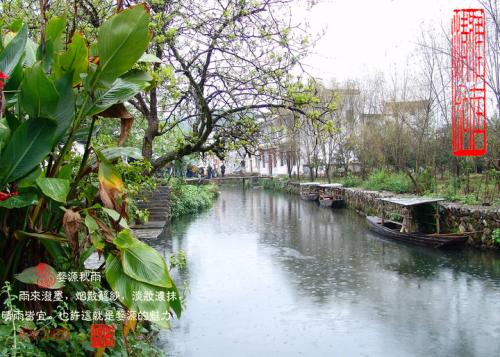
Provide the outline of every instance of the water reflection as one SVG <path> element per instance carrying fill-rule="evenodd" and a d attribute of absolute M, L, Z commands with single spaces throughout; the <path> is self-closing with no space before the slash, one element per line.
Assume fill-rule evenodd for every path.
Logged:
<path fill-rule="evenodd" d="M 404 245 L 380 239 L 367 230 L 363 218 L 348 210 L 320 209 L 316 204 L 302 201 L 295 197 L 254 190 L 227 189 L 223 191 L 213 209 L 195 218 L 181 220 L 166 229 L 153 244 L 165 254 L 180 249 L 187 251 L 188 268 L 176 278 L 189 285 L 188 309 L 181 320 L 175 322 L 173 331 L 163 334 L 162 344 L 170 356 L 354 356 L 494 356 L 500 351 L 500 258 L 495 254 L 469 250 L 441 251 Z"/>

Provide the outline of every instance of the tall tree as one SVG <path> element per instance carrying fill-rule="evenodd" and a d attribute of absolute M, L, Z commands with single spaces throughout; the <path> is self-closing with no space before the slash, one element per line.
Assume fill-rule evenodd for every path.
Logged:
<path fill-rule="evenodd" d="M 155 87 L 147 94 L 138 95 L 131 103 L 144 115 L 148 123 L 143 144 L 143 155 L 158 168 L 173 160 L 195 152 L 211 152 L 219 153 L 235 145 L 248 143 L 257 131 L 255 118 L 263 118 L 270 109 L 283 108 L 300 111 L 298 102 L 296 97 L 290 95 L 290 72 L 296 68 L 307 51 L 309 40 L 306 32 L 298 26 L 292 25 L 288 0 L 240 1 L 233 0 L 219 1 L 172 1 L 156 0 L 151 2 L 154 22 L 154 54 L 158 59 L 154 66 L 157 82 Z M 173 131 L 180 131 L 181 135 L 168 152 L 156 159 L 153 155 L 154 139 Z"/>

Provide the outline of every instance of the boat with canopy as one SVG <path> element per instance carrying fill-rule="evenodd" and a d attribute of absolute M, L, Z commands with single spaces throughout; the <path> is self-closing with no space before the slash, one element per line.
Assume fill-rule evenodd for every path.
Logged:
<path fill-rule="evenodd" d="M 439 208 L 437 203 L 445 199 L 439 198 L 413 197 L 390 197 L 378 199 L 383 202 L 381 212 L 381 217 L 375 216 L 367 216 L 367 221 L 370 229 L 375 232 L 387 238 L 409 243 L 437 248 L 463 245 L 467 241 L 468 237 L 467 233 L 441 233 L 440 222 Z M 387 211 L 391 210 L 391 207 L 397 207 L 398 213 L 394 215 L 403 218 L 401 223 L 397 221 L 385 218 Z"/>

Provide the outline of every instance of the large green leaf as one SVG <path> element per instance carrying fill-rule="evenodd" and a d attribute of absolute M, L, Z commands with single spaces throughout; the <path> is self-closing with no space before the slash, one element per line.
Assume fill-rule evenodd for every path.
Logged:
<path fill-rule="evenodd" d="M 17 99 L 19 96 L 19 88 L 24 76 L 24 71 L 23 62 L 24 54 L 15 68 L 9 78 L 7 83 L 4 88 L 4 93 L 7 104 L 7 108 L 12 106 L 17 103 Z"/>
<path fill-rule="evenodd" d="M 27 284 L 43 284 L 44 288 L 57 289 L 62 288 L 65 284 L 61 281 L 56 279 L 57 275 L 57 271 L 49 265 L 44 263 L 41 263 L 36 266 L 27 268 L 20 273 L 15 275 L 15 278 L 20 281 Z M 54 279 L 53 282 L 48 279 Z M 46 284 L 50 282 L 50 285 Z"/>
<path fill-rule="evenodd" d="M 23 25 L 21 29 L 12 40 L 11 40 L 0 54 L 0 71 L 9 76 L 10 76 L 21 59 L 24 53 L 26 44 L 27 38 L 28 33 L 26 25 Z"/>
<path fill-rule="evenodd" d="M 32 205 L 38 203 L 38 196 L 35 190 L 28 190 L 20 192 L 18 196 L 13 196 L 4 201 L 0 201 L 0 207 L 11 209 L 16 208 L 20 208 Z"/>
<path fill-rule="evenodd" d="M 53 116 L 57 123 L 57 129 L 54 138 L 57 141 L 62 138 L 72 124 L 75 114 L 75 104 L 76 98 L 73 90 L 72 81 L 73 76 L 71 71 L 64 75 L 55 81 L 55 86 L 59 95 L 59 99 Z"/>
<path fill-rule="evenodd" d="M 66 203 L 66 198 L 69 192 L 70 188 L 70 181 L 66 179 L 54 178 L 39 177 L 36 181 L 38 186 L 45 195 L 58 202 Z"/>
<path fill-rule="evenodd" d="M 98 224 L 94 218 L 89 214 L 87 214 L 85 218 L 84 222 L 87 227 L 89 231 L 89 233 L 94 233 L 100 230 Z"/>
<path fill-rule="evenodd" d="M 18 187 L 22 188 L 35 187 L 36 185 L 36 179 L 41 176 L 42 172 L 42 170 L 40 166 L 36 166 L 31 172 L 26 175 L 20 180 L 17 183 Z"/>
<path fill-rule="evenodd" d="M 142 242 L 139 242 L 127 248 L 122 250 L 122 264 L 124 272 L 131 277 L 140 281 L 148 283 L 157 286 L 168 288 L 172 286 L 172 282 L 164 258 L 153 248 Z"/>
<path fill-rule="evenodd" d="M 145 4 L 141 4 L 127 9 L 114 15 L 101 26 L 98 37 L 98 51 L 100 59 L 100 64 L 98 70 L 98 77 L 101 82 L 109 85 L 117 78 L 131 69 L 134 64 L 139 60 L 148 46 L 150 38 L 150 33 L 148 28 L 149 22 L 149 14 Z"/>
<path fill-rule="evenodd" d="M 22 124 L 14 131 L 8 144 L 3 151 L 0 160 L 0 188 L 6 183 L 16 181 L 32 171 L 38 165 L 43 161 L 52 148 L 54 133 L 57 125 L 51 120 L 42 118 L 37 119 L 29 119 Z"/>
<path fill-rule="evenodd" d="M 36 56 L 37 46 L 34 41 L 28 38 L 26 45 L 24 64 L 25 67 L 31 67 L 35 64 L 36 60 Z"/>
<path fill-rule="evenodd" d="M 44 48 L 40 45 L 37 50 L 37 59 L 41 61 L 45 72 L 49 72 L 51 70 L 54 59 L 58 52 L 62 49 L 63 43 L 63 35 L 66 24 L 65 18 L 61 17 L 54 17 L 49 20 L 46 26 Z"/>
<path fill-rule="evenodd" d="M 125 274 L 118 258 L 111 254 L 110 253 L 106 260 L 105 275 L 108 282 L 113 290 L 118 293 L 119 299 L 122 303 L 130 309 L 140 312 L 145 312 L 158 311 L 160 315 L 169 312 L 169 302 L 165 300 L 166 301 L 142 301 L 139 299 L 134 299 L 133 292 L 150 292 L 155 295 L 161 292 L 166 294 L 168 290 L 166 289 L 139 281 Z M 154 321 L 159 325 L 168 328 L 169 326 L 168 321 Z"/>
<path fill-rule="evenodd" d="M 120 77 L 122 79 L 125 81 L 134 83 L 140 86 L 142 91 L 143 90 L 147 88 L 148 88 L 153 80 L 153 78 L 148 72 L 136 69 L 132 69 Z"/>
<path fill-rule="evenodd" d="M 154 285 L 166 288 L 172 287 L 172 281 L 169 275 L 168 269 L 164 259 L 155 249 L 133 237 L 128 230 L 123 230 L 114 241 L 122 253 L 122 266 L 125 273 L 134 279 Z"/>
<path fill-rule="evenodd" d="M 128 229 L 129 227 L 127 222 L 125 218 L 124 217 L 120 217 L 120 213 L 112 209 L 110 209 L 103 207 L 103 211 L 107 213 L 109 217 L 111 217 L 114 221 L 118 221 L 119 220 L 118 224 L 123 228 Z"/>
<path fill-rule="evenodd" d="M 25 71 L 25 76 L 21 85 L 21 105 L 28 115 L 33 118 L 45 117 L 52 118 L 56 110 L 59 100 L 59 95 L 53 81 L 46 76 L 40 64 L 38 64 Z"/>
<path fill-rule="evenodd" d="M 7 119 L 3 117 L 0 117 L 0 153 L 7 143 L 9 139 L 11 134 L 11 130 L 10 129 L 7 122 Z"/>
<path fill-rule="evenodd" d="M 162 62 L 161 59 L 154 55 L 146 53 L 144 53 L 140 58 L 138 61 L 138 62 L 149 63 L 160 63 Z"/>
<path fill-rule="evenodd" d="M 124 102 L 134 96 L 141 91 L 143 87 L 136 83 L 123 80 L 123 79 L 118 78 L 108 90 L 100 90 L 96 91 L 95 99 L 88 110 L 87 110 L 86 114 L 90 116 L 95 115 L 101 112 L 110 107 L 114 104 Z"/>
<path fill-rule="evenodd" d="M 32 237 L 41 240 L 55 241 L 61 243 L 67 243 L 69 242 L 68 238 L 50 233 L 39 233 L 20 231 L 19 230 L 15 232 L 15 236 L 18 237 Z"/>
<path fill-rule="evenodd" d="M 88 65 L 88 49 L 84 39 L 79 33 L 75 33 L 70 44 L 68 45 L 68 49 L 63 54 L 56 58 L 55 69 L 56 76 L 60 76 L 68 72 L 73 72 L 73 77 L 72 81 L 74 85 L 81 82 L 80 73 L 86 73 Z"/>
<path fill-rule="evenodd" d="M 48 22 L 46 26 L 45 32 L 45 36 L 47 41 L 52 41 L 54 51 L 60 51 L 63 45 L 63 40 L 62 36 L 66 26 L 66 20 L 64 17 L 60 17 L 56 16 L 51 18 Z"/>
<path fill-rule="evenodd" d="M 135 147 L 109 147 L 111 148 L 106 148 L 101 150 L 102 155 L 107 159 L 107 160 L 112 161 L 123 156 L 128 157 L 135 158 L 133 159 L 139 160 L 143 159 L 143 157 L 140 149 Z"/>

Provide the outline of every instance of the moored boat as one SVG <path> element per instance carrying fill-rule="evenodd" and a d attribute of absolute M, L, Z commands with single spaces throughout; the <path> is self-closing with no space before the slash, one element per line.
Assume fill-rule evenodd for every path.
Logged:
<path fill-rule="evenodd" d="M 343 200 L 341 188 L 342 188 L 342 184 L 336 183 L 331 184 L 323 184 L 319 186 L 319 203 L 321 207 L 325 207 L 330 208 L 328 207 L 340 208 L 344 206 L 344 202 Z"/>
<path fill-rule="evenodd" d="M 440 233 L 439 216 L 437 206 L 434 213 L 436 232 L 434 233 L 429 232 L 426 228 L 425 222 L 419 222 L 415 218 L 415 209 L 417 206 L 421 208 L 432 203 L 436 203 L 443 199 L 413 198 L 384 198 L 380 200 L 396 205 L 403 206 L 403 223 L 390 220 L 384 218 L 384 210 L 382 210 L 382 217 L 374 216 L 367 216 L 367 222 L 371 230 L 387 238 L 408 243 L 437 248 L 457 246 L 463 245 L 468 239 L 467 233 Z M 427 222 L 427 229 L 430 222 Z"/>
<path fill-rule="evenodd" d="M 450 233 L 440 234 L 411 233 L 401 232 L 402 223 L 389 220 L 382 220 L 382 218 L 375 216 L 367 216 L 367 221 L 371 230 L 385 237 L 400 241 L 429 247 L 438 248 L 462 245 L 467 241 L 468 237 L 467 235 L 459 233 L 455 234 Z"/>
<path fill-rule="evenodd" d="M 320 184 L 318 183 L 313 182 L 309 182 L 307 183 L 300 183 L 300 196 L 303 200 L 310 201 L 317 201 L 319 197 L 319 188 Z"/>

